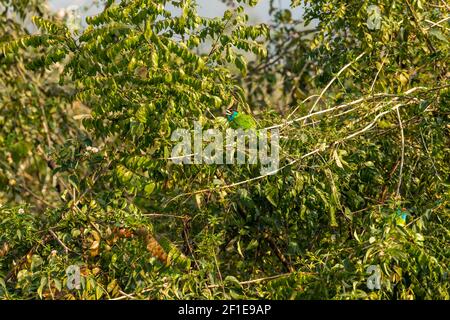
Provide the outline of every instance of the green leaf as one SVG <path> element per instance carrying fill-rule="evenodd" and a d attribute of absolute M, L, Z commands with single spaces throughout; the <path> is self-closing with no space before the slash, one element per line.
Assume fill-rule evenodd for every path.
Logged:
<path fill-rule="evenodd" d="M 242 286 L 237 278 L 233 276 L 230 275 L 225 277 L 224 282 L 233 284 L 237 286 L 242 288 Z"/>
<path fill-rule="evenodd" d="M 53 279 L 53 280 L 55 287 L 59 292 L 62 291 L 62 285 L 61 281 L 57 279 Z"/>
<path fill-rule="evenodd" d="M 443 42 L 448 43 L 449 41 L 447 37 L 445 36 L 444 35 L 440 30 L 436 29 L 431 29 L 429 32 L 430 34 L 439 40 Z"/>
<path fill-rule="evenodd" d="M 156 184 L 153 182 L 146 184 L 146 185 L 144 189 L 145 194 L 148 196 L 152 194 L 155 189 Z"/>
<path fill-rule="evenodd" d="M 247 64 L 243 57 L 239 55 L 240 56 L 236 56 L 235 60 L 235 64 L 236 66 L 241 72 L 244 76 L 247 74 Z"/>
<path fill-rule="evenodd" d="M 42 292 L 45 287 L 46 286 L 48 281 L 46 276 L 42 276 L 40 280 L 40 284 L 37 290 L 38 297 L 39 296 L 42 300 Z"/>

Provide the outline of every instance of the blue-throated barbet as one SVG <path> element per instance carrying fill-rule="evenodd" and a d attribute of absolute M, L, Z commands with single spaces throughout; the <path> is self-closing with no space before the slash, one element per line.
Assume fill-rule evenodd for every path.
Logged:
<path fill-rule="evenodd" d="M 233 129 L 237 129 L 241 128 L 246 130 L 247 129 L 255 129 L 257 126 L 256 122 L 253 118 L 252 116 L 244 114 L 232 109 L 227 109 L 226 113 L 227 119 L 230 125 Z"/>

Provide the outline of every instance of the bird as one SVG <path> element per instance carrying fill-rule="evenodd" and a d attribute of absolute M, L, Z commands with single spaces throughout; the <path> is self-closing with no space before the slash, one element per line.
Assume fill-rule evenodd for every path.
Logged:
<path fill-rule="evenodd" d="M 397 223 L 401 225 L 405 225 L 407 221 L 408 214 L 408 210 L 405 208 L 401 208 L 403 209 L 398 208 L 396 213 Z"/>
<path fill-rule="evenodd" d="M 245 114 L 241 113 L 236 110 L 232 109 L 226 109 L 226 114 L 228 122 L 233 129 L 239 129 L 239 128 L 247 130 L 248 129 L 256 129 L 257 125 L 257 124 L 254 118 L 250 115 Z"/>

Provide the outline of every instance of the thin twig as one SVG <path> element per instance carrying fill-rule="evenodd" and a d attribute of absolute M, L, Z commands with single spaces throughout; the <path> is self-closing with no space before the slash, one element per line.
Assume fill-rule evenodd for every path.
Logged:
<path fill-rule="evenodd" d="M 290 272 L 294 272 L 294 269 L 278 247 L 276 243 L 267 232 L 264 236 L 264 238 L 268 243 L 271 248 L 274 252 L 277 257 L 286 269 Z"/>
<path fill-rule="evenodd" d="M 450 30 L 440 24 L 450 19 L 450 16 L 445 18 L 437 22 L 434 22 L 427 19 L 423 20 L 431 24 L 428 28 L 424 29 L 427 30 L 428 30 L 436 26 L 440 27 L 446 30 Z"/>
<path fill-rule="evenodd" d="M 404 133 L 402 121 L 399 109 L 397 106 L 396 110 L 397 116 L 399 123 L 400 130 L 401 136 L 401 157 L 399 173 L 399 179 L 397 189 L 397 195 L 400 195 L 400 189 L 401 187 L 403 170 L 404 162 L 405 142 Z"/>
<path fill-rule="evenodd" d="M 180 216 L 171 214 L 167 214 L 149 213 L 145 213 L 141 215 L 143 216 L 150 217 L 168 217 L 180 219 L 185 220 L 189 218 L 188 216 Z"/>
<path fill-rule="evenodd" d="M 66 254 L 70 251 L 73 251 L 65 245 L 59 238 L 54 231 L 50 229 L 49 232 L 53 237 L 64 249 Z"/>
<path fill-rule="evenodd" d="M 50 207 L 54 209 L 55 209 L 57 208 L 58 207 L 50 203 L 38 195 L 36 194 L 31 190 L 23 184 L 19 187 L 23 189 L 24 189 L 33 197 Z"/>
<path fill-rule="evenodd" d="M 239 282 L 240 285 L 247 285 L 276 279 L 290 276 L 294 274 L 294 272 L 288 272 L 290 273 L 286 273 L 278 275 L 277 275 L 261 278 L 250 280 Z M 298 272 L 297 274 L 311 275 L 315 275 L 317 273 L 307 272 Z M 209 285 L 208 288 L 215 288 L 219 287 L 219 285 Z"/>
<path fill-rule="evenodd" d="M 428 146 L 427 148 L 426 142 L 423 135 L 422 131 L 420 129 L 420 133 L 423 144 L 424 147 L 428 157 L 430 160 L 432 164 L 436 175 L 441 182 L 442 180 L 442 179 L 436 167 L 435 162 L 429 151 Z"/>
<path fill-rule="evenodd" d="M 325 93 L 334 82 L 343 72 L 344 71 L 354 63 L 356 62 L 367 53 L 363 52 L 353 61 L 350 62 L 341 69 L 333 78 L 322 91 L 312 107 L 309 112 L 310 115 L 314 110 L 318 103 L 322 98 Z M 305 121 L 303 122 L 306 122 L 306 118 Z"/>
<path fill-rule="evenodd" d="M 413 19 L 417 27 L 424 38 L 430 52 L 435 53 L 436 51 L 432 44 L 432 43 L 425 31 L 420 25 L 419 20 L 417 14 L 414 9 L 409 0 L 405 0 L 408 7 L 413 16 Z"/>
<path fill-rule="evenodd" d="M 374 92 L 373 91 L 376 81 L 377 80 L 380 73 L 383 68 L 384 65 L 386 61 L 387 57 L 383 57 L 381 65 L 374 79 L 370 89 L 370 92 Z"/>
<path fill-rule="evenodd" d="M 135 297 L 129 294 L 128 294 L 121 290 L 119 290 L 119 293 L 123 295 L 123 297 L 125 297 L 133 300 L 137 299 Z M 117 298 L 115 299 L 110 299 L 113 300 L 121 300 Z"/>
<path fill-rule="evenodd" d="M 364 102 L 370 101 L 375 99 L 392 97 L 395 101 L 399 99 L 409 95 L 417 91 L 433 91 L 442 89 L 450 87 L 450 85 L 445 85 L 438 87 L 432 88 L 420 87 L 416 87 L 412 88 L 401 94 L 397 94 L 379 93 L 364 97 L 358 99 L 347 103 L 330 108 L 322 110 L 288 121 L 283 122 L 283 123 L 266 127 L 260 130 L 268 130 L 276 128 L 280 128 L 291 125 L 295 123 L 309 118 L 315 116 L 320 115 L 351 106 Z"/>
<path fill-rule="evenodd" d="M 287 164 L 277 169 L 266 174 L 242 181 L 237 182 L 232 184 L 214 188 L 207 188 L 199 190 L 192 192 L 180 194 L 167 201 L 166 206 L 171 202 L 181 197 L 186 196 L 191 196 L 197 194 L 225 189 L 233 188 L 237 186 L 245 184 L 259 180 L 274 174 L 280 171 L 309 156 L 319 152 L 324 149 L 320 148 L 317 148 L 299 158 L 293 160 Z"/>

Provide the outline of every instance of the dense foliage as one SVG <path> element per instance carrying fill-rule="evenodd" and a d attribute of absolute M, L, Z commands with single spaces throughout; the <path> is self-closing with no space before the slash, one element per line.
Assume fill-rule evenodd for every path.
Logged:
<path fill-rule="evenodd" d="M 378 28 L 368 28 L 370 0 L 292 1 L 290 10 L 277 8 L 270 0 L 270 24 L 250 24 L 244 8 L 258 1 L 225 1 L 230 7 L 220 18 L 199 17 L 194 0 L 138 0 L 106 1 L 100 14 L 86 18 L 87 27 L 75 32 L 39 1 L 0 0 L 0 298 L 83 299 L 218 299 L 243 298 L 294 299 L 449 299 L 450 177 L 449 5 L 439 0 L 377 1 L 381 21 Z M 280 165 L 275 175 L 260 175 L 260 165 L 176 164 L 169 160 L 174 144 L 170 135 L 178 128 L 193 129 L 194 120 L 200 122 L 204 129 L 229 127 L 223 113 L 230 106 L 254 116 L 260 128 L 274 127 L 280 130 Z M 68 288 L 67 267 L 74 265 L 81 267 L 81 288 Z M 373 291 L 366 285 L 373 265 L 380 269 L 382 287 Z M 294 17 L 294 8 L 303 4 L 304 17 Z"/>

